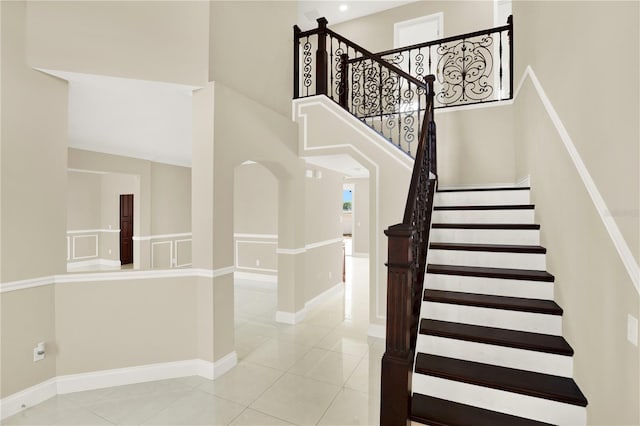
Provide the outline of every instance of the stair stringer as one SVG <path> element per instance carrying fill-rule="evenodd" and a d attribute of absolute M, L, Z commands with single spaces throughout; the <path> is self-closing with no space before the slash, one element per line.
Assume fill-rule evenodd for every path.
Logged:
<path fill-rule="evenodd" d="M 370 317 L 369 335 L 379 337 L 385 337 L 386 303 L 386 268 L 387 240 L 384 234 L 386 228 L 402 221 L 414 160 L 382 136 L 325 96 L 314 96 L 293 100 L 292 117 L 299 125 L 299 138 L 298 155 L 304 159 L 316 156 L 349 155 L 369 171 L 370 223 L 369 229 Z"/>

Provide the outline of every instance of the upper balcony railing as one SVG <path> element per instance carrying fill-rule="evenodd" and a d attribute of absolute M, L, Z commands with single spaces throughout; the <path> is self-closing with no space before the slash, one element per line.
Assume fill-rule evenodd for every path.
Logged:
<path fill-rule="evenodd" d="M 327 28 L 326 18 L 318 18 L 318 27 L 305 32 L 294 26 L 294 99 L 321 94 L 326 95 L 389 139 L 406 152 L 413 156 L 425 106 L 424 90 L 419 83 L 424 83 L 426 75 L 435 74 L 435 108 L 441 108 L 492 102 L 513 98 L 513 18 L 509 16 L 507 25 L 386 51 L 374 54 Z M 385 67 L 385 62 L 394 68 Z"/>
<path fill-rule="evenodd" d="M 430 74 L 435 75 L 435 108 L 449 107 L 499 101 L 513 98 L 513 19 L 510 15 L 506 25 L 498 27 L 432 41 L 377 53 L 379 57 L 403 70 L 419 80 Z"/>
<path fill-rule="evenodd" d="M 414 157 L 420 133 L 422 119 L 427 103 L 427 84 L 424 76 L 417 78 L 381 58 L 326 27 L 327 23 L 326 19 L 320 17 L 318 28 L 302 32 L 298 27 L 294 27 L 294 99 L 316 95 L 326 95 L 388 139 L 405 152 Z"/>

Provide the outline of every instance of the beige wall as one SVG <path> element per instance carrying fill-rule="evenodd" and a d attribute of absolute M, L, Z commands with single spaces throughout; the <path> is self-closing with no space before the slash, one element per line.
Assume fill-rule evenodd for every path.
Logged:
<path fill-rule="evenodd" d="M 151 162 L 151 231 L 153 235 L 191 232 L 191 168 L 153 162 Z"/>
<path fill-rule="evenodd" d="M 514 128 L 513 109 L 511 105 L 486 107 L 477 109 L 452 111 L 446 109 L 436 110 L 438 172 L 439 186 L 479 184 L 512 184 L 528 174 L 523 170 L 518 175 L 515 169 Z"/>
<path fill-rule="evenodd" d="M 334 25 L 329 22 L 329 27 L 333 30 L 355 42 L 371 52 L 378 52 L 394 48 L 394 24 L 400 22 L 436 13 L 443 12 L 444 16 L 444 37 L 451 36 L 493 27 L 493 1 L 426 1 L 422 0 L 367 16 Z"/>
<path fill-rule="evenodd" d="M 65 268 L 66 250 L 65 244 L 66 214 L 66 120 L 67 86 L 65 82 L 30 69 L 25 59 L 25 4 L 20 2 L 3 2 L 2 27 L 2 142 L 1 193 L 3 210 L 2 219 L 2 281 L 18 280 L 63 272 Z"/>
<path fill-rule="evenodd" d="M 526 82 L 515 106 L 520 120 L 519 150 L 526 160 L 533 190 L 533 201 L 536 205 L 536 221 L 541 223 L 542 245 L 547 248 L 547 268 L 555 277 L 555 299 L 564 309 L 563 334 L 574 349 L 574 377 L 589 401 L 588 412 L 589 425 L 623 425 L 638 424 L 638 400 L 640 396 L 638 388 L 640 357 L 638 349 L 626 340 L 627 314 L 639 318 L 640 310 L 638 295 L 580 178 L 530 82 Z"/>
<path fill-rule="evenodd" d="M 0 397 L 5 397 L 28 387 L 36 385 L 49 379 L 56 375 L 56 354 L 58 349 L 56 343 L 56 330 L 54 299 L 55 294 L 53 285 L 49 285 L 18 291 L 2 293 L 1 319 L 2 329 L 1 359 L 2 363 L 2 377 L 0 391 Z M 43 361 L 33 362 L 33 348 L 40 342 L 45 342 L 47 355 Z M 7 16 L 5 9 L 2 16 Z"/>
<path fill-rule="evenodd" d="M 278 182 L 272 173 L 262 165 L 256 163 L 237 166 L 234 173 L 234 232 L 248 234 L 278 234 Z"/>
<path fill-rule="evenodd" d="M 209 80 L 219 82 L 268 107 L 282 115 L 290 117 L 293 78 L 292 71 L 293 65 L 292 58 L 293 28 L 297 15 L 297 6 L 295 1 L 214 1 L 210 7 L 210 61 Z"/>
<path fill-rule="evenodd" d="M 25 3 L 3 1 L 0 5 L 1 15 L 1 99 L 2 109 L 1 126 L 2 151 L 0 176 L 2 215 L 1 262 L 0 278 L 2 282 L 32 278 L 65 272 L 66 195 L 66 120 L 67 86 L 64 82 L 30 69 L 25 58 Z M 0 353 L 2 377 L 0 391 L 2 397 L 45 381 L 55 376 L 55 356 L 36 363 L 32 362 L 33 349 L 38 342 L 55 343 L 54 291 L 52 286 L 44 286 L 13 293 L 2 293 L 0 311 L 1 336 Z"/>
<path fill-rule="evenodd" d="M 176 2 L 154 1 L 138 1 L 60 2 L 28 2 L 28 24 L 26 30 L 29 64 L 34 67 L 138 79 L 170 82 L 201 86 L 207 82 L 209 15 L 209 3 L 200 1 L 180 1 Z"/>
<path fill-rule="evenodd" d="M 100 216 L 100 212 L 101 202 L 100 198 L 101 190 L 101 175 L 97 174 L 68 171 L 68 178 L 67 201 L 67 230 L 78 230 L 97 229 L 101 227 Z"/>
<path fill-rule="evenodd" d="M 192 359 L 196 358 L 196 277 L 69 283 L 55 285 L 55 306 L 57 375 L 74 374 L 101 370 Z"/>
<path fill-rule="evenodd" d="M 306 205 L 304 213 L 306 225 L 305 238 L 308 248 L 305 254 L 306 272 L 304 281 L 306 300 L 310 300 L 338 283 L 342 282 L 343 250 L 341 217 L 342 219 L 342 207 L 343 175 L 333 171 L 308 164 L 307 167 L 314 170 L 314 177 L 305 178 Z M 314 247 L 318 243 L 322 243 L 322 247 Z M 333 240 L 330 244 L 326 244 Z"/>
<path fill-rule="evenodd" d="M 352 244 L 352 251 L 354 255 L 369 254 L 370 232 L 370 212 L 369 179 L 351 179 L 347 181 L 353 183 L 354 187 L 353 196 L 353 228 L 354 228 Z"/>
<path fill-rule="evenodd" d="M 640 115 L 639 46 L 639 2 L 514 2 L 514 18 L 516 26 L 516 79 L 520 78 L 526 66 L 532 67 L 567 130 L 618 226 L 635 256 L 636 262 L 640 262 L 640 152 L 638 119 Z M 615 78 L 612 75 L 611 57 L 615 57 Z"/>
<path fill-rule="evenodd" d="M 234 201 L 233 205 L 234 217 L 234 231 L 235 265 L 241 271 L 272 275 L 277 273 L 277 257 L 276 250 L 278 242 L 277 238 L 278 228 L 278 182 L 274 175 L 265 167 L 257 163 L 240 165 L 234 169 Z"/>
<path fill-rule="evenodd" d="M 574 376 L 589 401 L 588 424 L 627 425 L 640 423 L 639 400 L 640 355 L 638 349 L 626 340 L 627 314 L 638 318 L 640 311 L 638 294 L 572 162 L 531 81 L 526 80 L 514 106 L 516 174 L 530 173 L 537 218 L 542 225 L 542 244 L 548 248 L 548 270 L 556 276 L 555 298 L 564 309 L 563 332 L 575 351 Z M 636 258 L 638 254 L 639 140 L 638 118 L 639 4 L 634 2 L 514 2 L 517 78 L 528 65 L 533 69 Z M 612 74 L 607 54 L 616 56 L 615 80 L 607 80 Z M 613 89 L 619 82 L 624 82 L 622 91 Z"/>

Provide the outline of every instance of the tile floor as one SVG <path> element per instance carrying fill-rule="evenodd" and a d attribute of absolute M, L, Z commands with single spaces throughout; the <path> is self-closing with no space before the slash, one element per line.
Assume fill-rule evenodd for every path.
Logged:
<path fill-rule="evenodd" d="M 276 292 L 259 282 L 236 280 L 235 309 L 235 338 L 239 363 L 233 370 L 213 381 L 196 376 L 109 388 L 57 396 L 3 421 L 3 425 L 298 425 L 378 425 L 380 389 L 380 364 L 385 341 L 367 336 L 368 320 L 368 259 L 347 257 L 347 282 L 342 293 L 313 310 L 302 323 L 294 326 L 279 324 L 274 321 L 276 306 Z"/>

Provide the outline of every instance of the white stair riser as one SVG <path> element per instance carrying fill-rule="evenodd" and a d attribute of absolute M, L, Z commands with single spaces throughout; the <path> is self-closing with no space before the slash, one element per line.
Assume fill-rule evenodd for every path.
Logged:
<path fill-rule="evenodd" d="M 433 202 L 437 206 L 495 205 L 519 205 L 530 204 L 530 190 L 514 190 L 502 191 L 499 190 L 495 191 L 475 191 L 453 192 L 437 192 Z"/>
<path fill-rule="evenodd" d="M 551 300 L 554 300 L 554 293 L 553 282 L 543 282 L 493 278 L 439 274 L 426 274 L 425 288 L 430 289 L 492 295 L 516 297 Z"/>
<path fill-rule="evenodd" d="M 539 230 L 497 230 L 475 229 L 446 229 L 436 228 L 431 230 L 430 235 L 430 242 L 455 243 L 497 244 L 528 245 L 539 245 L 540 238 L 539 234 Z"/>
<path fill-rule="evenodd" d="M 417 352 L 424 353 L 506 367 L 566 377 L 572 377 L 573 369 L 572 357 L 560 355 L 495 345 L 421 334 L 417 339 Z"/>
<path fill-rule="evenodd" d="M 558 315 L 551 315 L 480 307 L 459 305 L 444 303 L 422 301 L 421 316 L 424 318 L 452 322 L 515 330 L 532 332 L 553 335 L 562 335 L 562 317 Z"/>
<path fill-rule="evenodd" d="M 586 417 L 586 408 L 559 402 L 465 383 L 414 373 L 412 384 L 413 392 L 487 409 L 558 425 L 582 425 L 587 424 Z"/>
<path fill-rule="evenodd" d="M 546 270 L 546 254 L 495 252 L 455 250 L 450 250 L 430 249 L 428 252 L 428 263 L 450 265 L 488 267 L 521 269 L 540 270 Z"/>
<path fill-rule="evenodd" d="M 434 210 L 432 218 L 432 223 L 499 223 L 522 224 L 535 224 L 535 214 L 533 209 L 526 209 L 524 210 Z"/>

